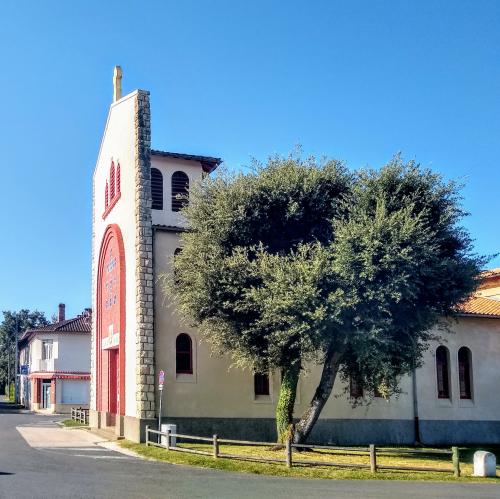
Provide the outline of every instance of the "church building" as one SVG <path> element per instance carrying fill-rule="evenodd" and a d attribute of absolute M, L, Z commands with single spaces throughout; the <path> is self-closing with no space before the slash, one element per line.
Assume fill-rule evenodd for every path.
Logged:
<path fill-rule="evenodd" d="M 273 441 L 276 437 L 274 415 L 279 389 L 279 373 L 260 375 L 230 367 L 230 359 L 211 356 L 209 346 L 201 341 L 197 331 L 184 325 L 164 294 L 158 278 L 170 270 L 173 257 L 180 249 L 180 235 L 186 226 L 180 211 L 191 186 L 215 170 L 222 160 L 214 157 L 163 151 L 152 149 L 149 91 L 137 90 L 125 96 L 121 96 L 121 69 L 116 67 L 114 79 L 114 100 L 110 107 L 93 177 L 92 338 L 90 424 L 134 441 L 143 441 L 145 426 L 157 424 L 159 401 L 157 378 L 160 369 L 165 372 L 162 422 L 175 423 L 180 433 Z M 341 444 L 389 443 L 408 444 L 418 441 L 428 444 L 453 443 L 500 443 L 500 399 L 497 395 L 500 382 L 500 269 L 485 273 L 481 289 L 463 308 L 462 312 L 451 324 L 452 333 L 428 346 L 424 366 L 402 380 L 403 394 L 389 400 L 376 397 L 368 404 L 352 405 L 352 399 L 363 397 L 363 388 L 351 383 L 347 395 L 339 379 L 311 436 L 311 440 Z M 295 414 L 298 418 L 307 407 L 320 376 L 320 367 L 312 366 L 299 380 Z"/>

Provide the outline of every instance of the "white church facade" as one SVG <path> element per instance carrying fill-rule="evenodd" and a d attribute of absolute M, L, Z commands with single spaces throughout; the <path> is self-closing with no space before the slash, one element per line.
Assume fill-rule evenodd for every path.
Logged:
<path fill-rule="evenodd" d="M 179 212 L 182 202 L 176 194 L 189 192 L 189 187 L 220 165 L 217 158 L 152 150 L 149 93 L 140 89 L 122 97 L 119 70 L 115 77 L 115 101 L 111 104 L 93 178 L 93 295 L 90 423 L 92 427 L 107 429 L 134 441 L 144 440 L 144 426 L 156 424 L 159 404 L 156 378 L 160 369 L 166 372 L 163 396 L 163 422 L 177 423 L 179 432 L 235 438 L 275 440 L 274 414 L 279 388 L 279 372 L 257 377 L 248 371 L 229 368 L 229 359 L 212 357 L 208 345 L 201 341 L 197 331 L 182 324 L 163 293 L 158 277 L 169 272 L 172 259 L 180 247 L 180 235 L 186 226 Z M 369 404 L 354 407 L 339 380 L 311 436 L 311 440 L 335 443 L 444 443 L 500 443 L 500 397 L 496 396 L 500 382 L 500 271 L 493 271 L 486 275 L 481 289 L 451 325 L 454 334 L 447 334 L 441 343 L 432 343 L 426 353 L 424 365 L 402 381 L 403 395 L 389 400 L 376 398 Z M 295 414 L 298 418 L 307 407 L 320 375 L 320 368 L 312 365 L 299 381 Z M 359 388 L 351 386 L 351 397 L 363 396 Z"/>

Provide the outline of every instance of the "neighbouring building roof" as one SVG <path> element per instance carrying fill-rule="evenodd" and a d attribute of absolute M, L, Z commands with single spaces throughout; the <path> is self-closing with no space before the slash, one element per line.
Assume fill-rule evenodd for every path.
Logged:
<path fill-rule="evenodd" d="M 216 169 L 220 164 L 222 162 L 221 158 L 217 158 L 208 156 L 195 155 L 180 153 L 170 152 L 155 150 L 151 150 L 151 155 L 153 155 L 170 158 L 197 161 L 201 163 L 202 167 L 205 172 L 210 173 Z"/>
<path fill-rule="evenodd" d="M 474 296 L 460 306 L 459 311 L 459 315 L 467 315 L 485 317 L 496 318 L 500 318 L 500 301 L 479 296 Z"/>
<path fill-rule="evenodd" d="M 91 313 L 87 311 L 82 314 L 74 318 L 56 322 L 42 327 L 26 330 L 19 340 L 20 342 L 24 342 L 37 333 L 90 333 L 91 331 Z"/>

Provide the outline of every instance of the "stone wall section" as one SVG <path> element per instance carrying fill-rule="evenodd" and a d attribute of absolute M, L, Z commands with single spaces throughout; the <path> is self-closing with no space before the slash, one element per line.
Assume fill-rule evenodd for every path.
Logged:
<path fill-rule="evenodd" d="M 153 277 L 153 234 L 151 208 L 152 204 L 151 191 L 151 130 L 149 92 L 139 90 L 136 98 L 135 129 L 136 136 L 135 167 L 135 208 L 136 230 L 135 242 L 136 248 L 136 267 L 135 271 L 136 285 L 136 388 L 137 416 L 142 419 L 150 419 L 155 418 L 154 326 Z"/>

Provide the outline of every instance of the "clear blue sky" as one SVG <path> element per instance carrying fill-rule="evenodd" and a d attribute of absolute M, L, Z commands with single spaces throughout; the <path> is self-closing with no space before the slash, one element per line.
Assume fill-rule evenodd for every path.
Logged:
<path fill-rule="evenodd" d="M 500 4 L 499 0 L 341 1 L 202 1 L 21 1 L 3 0 L 0 5 L 0 94 L 3 98 L 0 113 L 0 224 L 3 242 L 0 246 L 0 309 L 37 308 L 51 315 L 62 300 L 71 316 L 91 304 L 91 178 L 112 92 L 112 66 L 122 65 L 124 93 L 139 88 L 151 90 L 153 146 L 160 149 L 220 156 L 234 169 L 249 163 L 250 156 L 262 159 L 275 152 L 286 154 L 299 143 L 305 152 L 343 159 L 352 168 L 369 165 L 379 167 L 399 151 L 448 177 L 466 181 L 465 205 L 472 215 L 465 221 L 475 240 L 477 252 L 491 254 L 500 250 L 499 226 L 500 200 Z M 498 257 L 489 266 L 500 266 Z"/>

